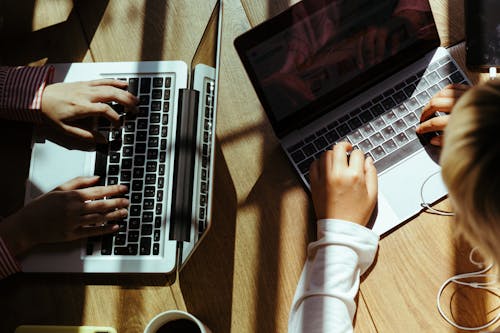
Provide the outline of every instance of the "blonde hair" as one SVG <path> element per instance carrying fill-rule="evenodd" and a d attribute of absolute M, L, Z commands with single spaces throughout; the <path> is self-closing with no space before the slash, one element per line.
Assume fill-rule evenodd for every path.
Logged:
<path fill-rule="evenodd" d="M 496 80 L 476 86 L 465 93 L 453 108 L 449 122 L 445 130 L 444 145 L 440 162 L 442 169 L 443 178 L 448 188 L 451 201 L 457 216 L 457 221 L 461 233 L 472 245 L 479 246 L 483 253 L 500 264 L 500 93 L 500 81 Z"/>

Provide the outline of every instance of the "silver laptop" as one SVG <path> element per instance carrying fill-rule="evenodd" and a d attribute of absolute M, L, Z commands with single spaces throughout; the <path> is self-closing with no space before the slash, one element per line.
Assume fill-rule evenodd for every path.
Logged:
<path fill-rule="evenodd" d="M 450 83 L 469 84 L 469 81 L 445 48 L 439 47 L 440 42 L 428 0 L 416 0 L 411 2 L 387 0 L 337 1 L 305 0 L 238 37 L 234 43 L 243 64 L 275 131 L 285 151 L 304 184 L 309 189 L 309 168 L 312 162 L 335 143 L 347 140 L 373 158 L 379 177 L 379 193 L 378 212 L 373 227 L 374 232 L 382 235 L 422 210 L 421 187 L 428 177 L 439 172 L 438 157 L 439 151 L 428 144 L 429 136 L 422 137 L 415 134 L 415 127 L 419 122 L 422 109 L 432 96 Z M 424 200 L 431 203 L 443 197 L 447 192 L 439 174 L 429 180 L 424 189 Z"/>
<path fill-rule="evenodd" d="M 128 198 L 131 202 L 127 218 L 114 222 L 121 226 L 116 234 L 61 244 L 53 244 L 37 247 L 20 260 L 24 272 L 112 272 L 167 273 L 181 268 L 209 229 L 211 222 L 216 110 L 217 99 L 222 19 L 222 1 L 218 1 L 210 17 L 190 67 L 182 61 L 125 62 L 55 64 L 55 82 L 67 82 L 111 78 L 129 81 L 128 90 L 140 98 L 138 115 L 123 115 L 123 127 L 117 130 L 101 119 L 97 129 L 109 137 L 109 144 L 97 147 L 94 152 L 69 149 L 45 138 L 35 135 L 26 190 L 26 202 L 77 176 L 99 175 L 103 185 L 124 184 L 129 187 Z M 114 104 L 113 108 L 120 112 L 121 106 Z"/>

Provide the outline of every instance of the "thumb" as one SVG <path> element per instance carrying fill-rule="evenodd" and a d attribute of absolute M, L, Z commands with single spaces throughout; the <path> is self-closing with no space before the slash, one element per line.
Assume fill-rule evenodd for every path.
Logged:
<path fill-rule="evenodd" d="M 369 197 L 371 200 L 375 201 L 377 197 L 378 193 L 378 184 L 377 171 L 373 163 L 373 158 L 369 157 L 365 159 L 365 163 L 364 167 L 365 171 L 365 177 L 366 185 Z"/>
<path fill-rule="evenodd" d="M 92 176 L 88 177 L 77 177 L 72 179 L 68 181 L 53 190 L 65 191 L 76 190 L 76 189 L 85 188 L 96 184 L 99 179 L 99 176 Z"/>

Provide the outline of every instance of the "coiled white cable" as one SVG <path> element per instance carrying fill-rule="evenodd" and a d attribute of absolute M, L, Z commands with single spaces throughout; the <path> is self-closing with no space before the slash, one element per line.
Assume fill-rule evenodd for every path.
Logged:
<path fill-rule="evenodd" d="M 468 327 L 459 325 L 447 316 L 442 309 L 440 302 L 441 296 L 446 286 L 452 282 L 461 285 L 478 289 L 491 290 L 500 290 L 500 287 L 493 287 L 497 282 L 495 274 L 484 274 L 494 266 L 490 264 L 486 267 L 474 272 L 459 274 L 451 277 L 442 284 L 437 294 L 437 307 L 440 314 L 448 323 L 458 329 L 471 331 L 483 329 L 489 327 L 500 319 L 500 313 L 495 316 L 492 320 L 481 326 L 475 327 Z M 484 267 L 484 263 L 478 262 L 473 259 L 473 253 L 478 249 L 475 247 L 470 251 L 469 258 L 470 262 L 480 268 Z M 470 282 L 460 281 L 468 278 L 494 278 L 494 281 L 482 282 Z"/>
<path fill-rule="evenodd" d="M 444 216 L 453 216 L 456 215 L 452 212 L 445 211 L 431 207 L 429 203 L 425 201 L 423 193 L 425 184 L 434 176 L 440 173 L 442 171 L 438 170 L 427 177 L 423 182 L 420 189 L 421 205 L 423 207 L 428 211 L 432 212 L 432 213 Z"/>

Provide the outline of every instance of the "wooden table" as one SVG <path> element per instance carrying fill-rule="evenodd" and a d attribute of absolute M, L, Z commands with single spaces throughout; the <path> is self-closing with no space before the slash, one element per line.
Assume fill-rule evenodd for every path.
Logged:
<path fill-rule="evenodd" d="M 0 282 L 0 332 L 11 332 L 20 324 L 98 325 L 113 326 L 120 332 L 142 332 L 148 321 L 158 313 L 170 309 L 184 309 L 196 315 L 215 332 L 285 332 L 290 305 L 305 257 L 307 244 L 315 238 L 314 215 L 311 202 L 283 153 L 232 45 L 234 37 L 288 7 L 290 3 L 284 0 L 225 0 L 224 10 L 215 174 L 213 227 L 179 276 L 133 275 L 17 275 Z M 91 0 L 74 2 L 70 0 L 18 1 L 4 0 L 0 13 L 4 13 L 2 40 L 1 64 L 41 64 L 49 62 L 92 61 L 183 60 L 189 63 L 215 0 L 163 0 Z M 440 317 L 435 306 L 436 292 L 443 281 L 451 275 L 473 269 L 467 259 L 469 246 L 454 236 L 454 219 L 422 213 L 381 240 L 376 265 L 363 277 L 355 322 L 355 332 L 455 332 Z M 460 291 L 454 293 L 452 288 L 443 296 L 443 304 L 453 304 L 453 314 L 469 325 L 482 324 L 498 305 L 494 298 Z M 1 140 L 1 149 L 16 160 L 3 166 L 19 176 L 0 180 L 1 188 L 11 188 L 10 193 L 2 193 L 2 214 L 7 214 L 22 204 L 22 182 L 27 170 L 27 152 Z M 432 7 L 444 47 L 454 45 L 464 39 L 462 0 L 433 0 Z M 1 131 L 5 137 L 16 138 L 17 146 L 28 149 L 30 126 L 3 122 Z M 464 63 L 463 43 L 455 46 L 451 51 L 460 63 Z M 471 74 L 474 83 L 485 78 Z M 446 208 L 449 202 L 445 200 L 438 205 Z"/>

